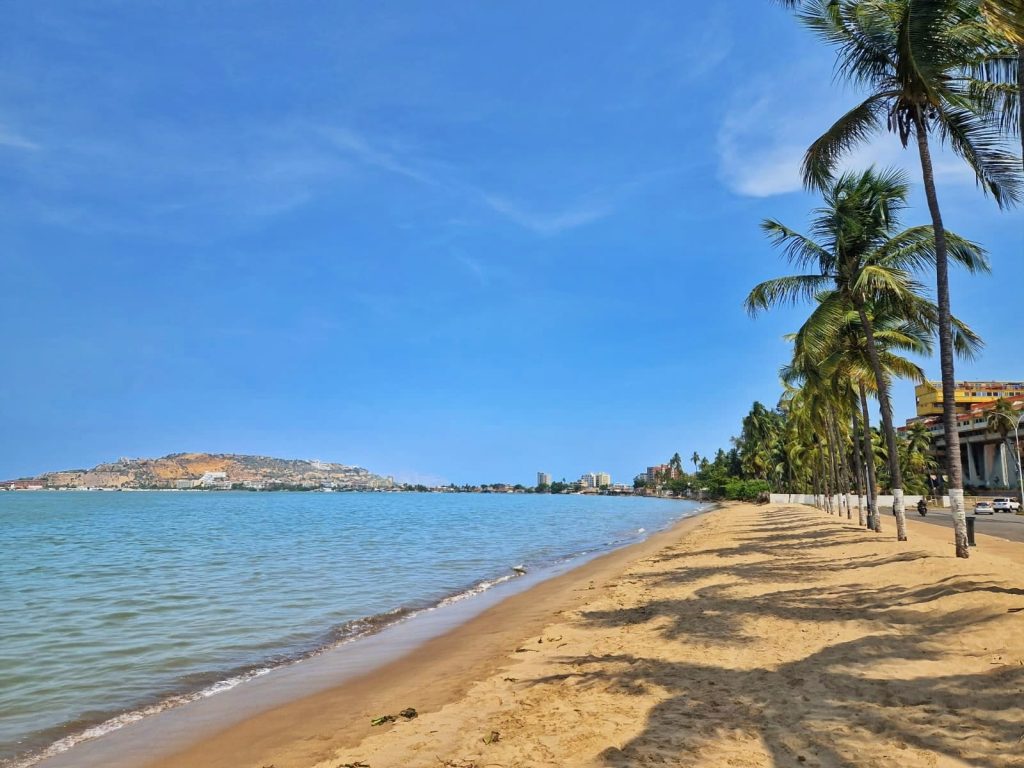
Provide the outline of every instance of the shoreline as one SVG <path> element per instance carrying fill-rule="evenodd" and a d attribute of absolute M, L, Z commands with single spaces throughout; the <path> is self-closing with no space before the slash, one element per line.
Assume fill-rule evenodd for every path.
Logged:
<path fill-rule="evenodd" d="M 421 767 L 614 768 L 663 765 L 767 767 L 785 766 L 900 765 L 909 768 L 1024 768 L 1015 744 L 1024 739 L 1024 639 L 1018 629 L 1024 607 L 1024 577 L 1016 572 L 1024 546 L 985 536 L 968 561 L 956 559 L 946 531 L 915 521 L 910 542 L 863 530 L 855 522 L 805 506 L 724 503 L 505 599 L 444 634 L 409 648 L 410 653 L 337 686 L 270 706 L 225 729 L 192 733 L 192 742 L 168 754 L 122 753 L 103 763 L 67 763 L 125 768 L 417 768 Z M 415 708 L 418 716 L 373 728 L 371 718 Z"/>
<path fill-rule="evenodd" d="M 1024 545 L 978 548 L 967 561 L 956 559 L 945 532 L 918 524 L 909 543 L 865 531 L 818 510 L 780 505 L 726 504 L 627 551 L 619 550 L 584 573 L 510 599 L 447 652 L 408 659 L 382 676 L 370 675 L 340 697 L 339 691 L 280 710 L 155 766 L 209 768 L 339 768 L 346 765 L 391 768 L 498 766 L 525 768 L 631 768 L 660 765 L 774 767 L 782 765 L 959 768 L 969 765 L 1022 768 L 1024 760 L 1016 746 L 1024 737 L 1024 640 L 1018 628 L 1024 606 L 1024 577 L 1015 573 Z M 421 716 L 373 729 L 368 718 L 416 706 Z"/>
<path fill-rule="evenodd" d="M 417 610 L 378 631 L 369 633 L 256 675 L 244 677 L 239 684 L 212 697 L 201 691 L 184 702 L 125 722 L 107 732 L 80 740 L 69 748 L 30 764 L 43 768 L 89 767 L 118 768 L 173 765 L 238 765 L 238 745 L 228 748 L 224 762 L 197 762 L 190 756 L 179 762 L 175 756 L 200 747 L 206 756 L 212 743 L 258 719 L 260 733 L 265 731 L 264 717 L 272 712 L 276 720 L 308 699 L 343 697 L 365 685 L 379 685 L 383 679 L 396 676 L 395 664 L 406 674 L 409 666 L 425 663 L 418 656 L 448 653 L 452 648 L 461 648 L 458 638 L 507 610 L 505 603 L 521 600 L 527 605 L 546 592 L 595 572 L 610 558 L 617 562 L 639 547 L 646 547 L 714 510 L 708 505 L 637 541 L 595 552 L 580 553 L 519 578 L 506 580 L 478 593 L 479 583 L 463 594 L 446 597 L 437 604 Z M 310 681 L 320 674 L 335 681 L 327 686 Z"/>

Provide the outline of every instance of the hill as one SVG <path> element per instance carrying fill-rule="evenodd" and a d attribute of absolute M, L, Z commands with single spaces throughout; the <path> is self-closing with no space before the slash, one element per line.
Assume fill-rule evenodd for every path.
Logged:
<path fill-rule="evenodd" d="M 392 479 L 374 475 L 364 468 L 315 460 L 285 459 L 264 456 L 197 453 L 177 453 L 158 458 L 122 458 L 115 462 L 100 464 L 90 469 L 65 470 L 43 474 L 32 479 L 47 487 L 162 488 L 194 488 L 227 489 L 233 487 L 262 488 L 288 486 L 309 488 L 328 487 L 359 489 L 385 488 L 393 486 Z"/>

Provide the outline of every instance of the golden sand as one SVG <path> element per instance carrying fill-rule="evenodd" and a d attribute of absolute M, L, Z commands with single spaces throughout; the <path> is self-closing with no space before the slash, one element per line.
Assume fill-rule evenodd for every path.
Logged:
<path fill-rule="evenodd" d="M 160 765 L 298 768 L 389 767 L 644 766 L 1024 766 L 1024 546 L 981 538 L 969 561 L 953 558 L 951 531 L 913 522 L 910 543 L 897 543 L 891 530 L 879 536 L 809 507 L 734 505 L 501 604 L 464 627 L 355 685 L 269 712 Z M 372 728 L 369 718 L 410 707 L 420 710 L 418 718 Z"/>

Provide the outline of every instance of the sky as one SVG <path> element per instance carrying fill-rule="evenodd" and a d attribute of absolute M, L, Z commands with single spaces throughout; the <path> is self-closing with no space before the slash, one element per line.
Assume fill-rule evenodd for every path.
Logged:
<path fill-rule="evenodd" d="M 800 189 L 801 153 L 858 95 L 832 78 L 833 56 L 778 5 L 762 0 L 735 3 L 619 2 L 425 3 L 83 0 L 11 4 L 0 38 L 0 478 L 180 451 L 251 453 L 354 464 L 410 482 L 532 482 L 540 469 L 560 479 L 600 470 L 625 483 L 648 465 L 726 447 L 754 399 L 774 405 L 788 348 L 781 336 L 797 328 L 807 308 L 782 309 L 751 320 L 740 304 L 755 282 L 792 272 L 758 229 L 766 216 L 803 229 L 817 200 Z M 1019 290 L 1024 274 L 1022 212 L 1001 212 L 954 157 L 938 153 L 938 188 L 947 226 L 990 250 L 992 276 L 953 275 L 953 309 L 988 342 L 980 359 L 958 365 L 958 378 L 1021 379 Z M 880 162 L 919 171 L 894 136 L 883 134 L 848 160 L 852 168 Z M 913 385 L 895 386 L 896 420 L 913 415 Z M 905 223 L 928 223 L 919 189 Z M 934 358 L 922 362 L 931 378 L 939 375 Z"/>

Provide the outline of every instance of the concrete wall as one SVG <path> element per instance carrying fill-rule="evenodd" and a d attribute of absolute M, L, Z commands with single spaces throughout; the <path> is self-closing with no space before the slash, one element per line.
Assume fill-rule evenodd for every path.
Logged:
<path fill-rule="evenodd" d="M 769 498 L 770 502 L 774 504 L 803 504 L 814 505 L 816 500 L 815 496 L 808 494 L 778 494 L 772 493 Z M 876 499 L 880 510 L 891 512 L 893 501 L 893 495 L 879 495 Z M 904 495 L 904 508 L 913 511 L 917 503 L 922 497 L 918 495 Z M 927 501 L 930 507 L 938 506 L 945 507 L 949 506 L 948 496 L 944 496 L 938 504 L 933 500 Z M 851 492 L 853 503 L 853 509 L 857 509 L 857 497 L 855 493 Z M 833 504 L 839 504 L 839 497 L 833 496 Z"/>

